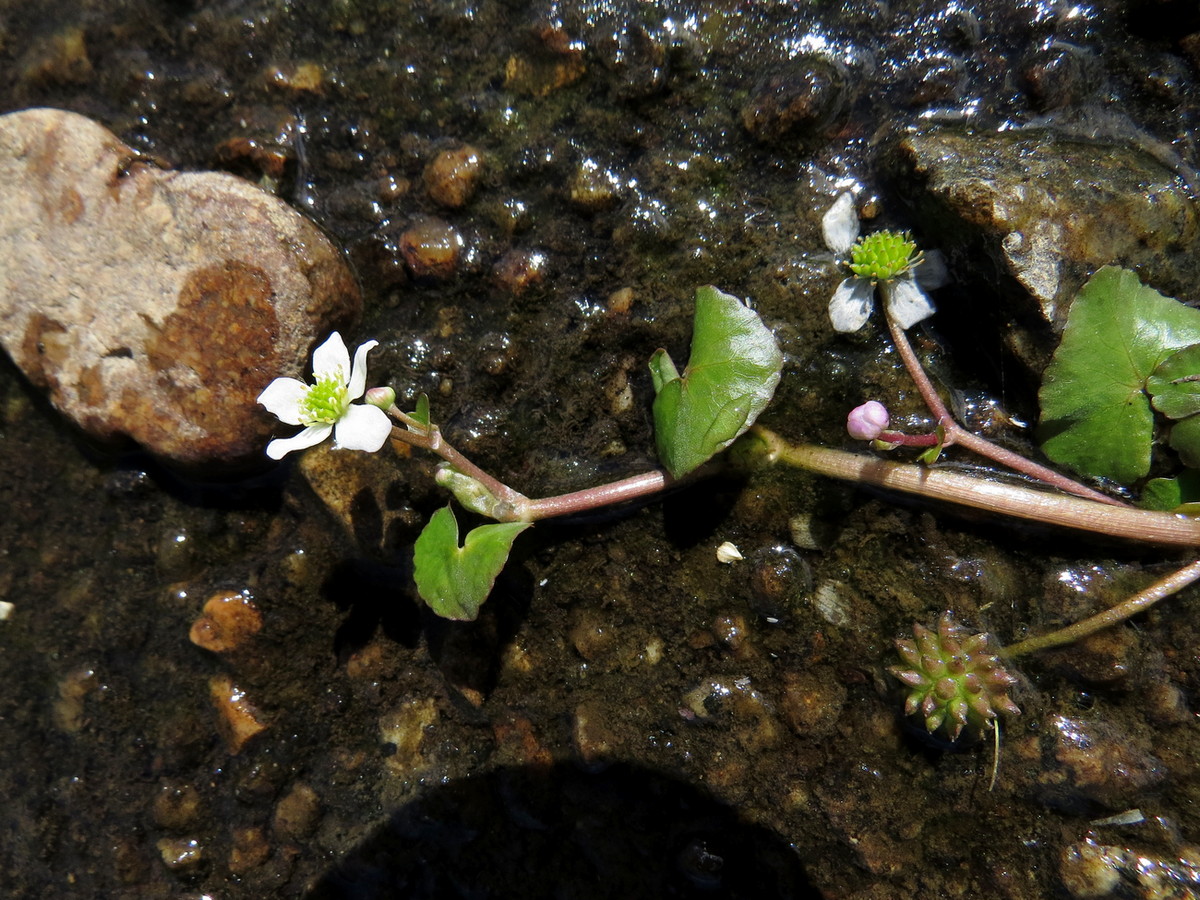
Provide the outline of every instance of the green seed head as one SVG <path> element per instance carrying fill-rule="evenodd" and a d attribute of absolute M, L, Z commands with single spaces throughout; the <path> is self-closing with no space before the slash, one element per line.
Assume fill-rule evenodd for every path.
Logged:
<path fill-rule="evenodd" d="M 304 425 L 325 424 L 332 425 L 344 416 L 349 406 L 348 391 L 343 379 L 339 375 L 320 380 L 310 388 L 302 404 L 301 420 Z"/>
<path fill-rule="evenodd" d="M 891 280 L 909 271 L 920 259 L 915 242 L 905 233 L 884 230 L 865 236 L 851 247 L 849 267 L 856 276 L 876 282 Z"/>
<path fill-rule="evenodd" d="M 1002 715 L 1017 715 L 1020 711 L 1007 694 L 1018 680 L 1005 670 L 996 656 L 988 651 L 986 635 L 968 633 L 947 611 L 939 621 L 936 631 L 914 625 L 914 639 L 895 642 L 903 665 L 889 667 L 888 671 L 904 685 L 906 690 L 905 712 L 909 715 L 920 715 L 928 732 L 942 730 L 949 739 L 954 740 L 965 732 L 976 737 L 991 729 L 996 718 Z"/>

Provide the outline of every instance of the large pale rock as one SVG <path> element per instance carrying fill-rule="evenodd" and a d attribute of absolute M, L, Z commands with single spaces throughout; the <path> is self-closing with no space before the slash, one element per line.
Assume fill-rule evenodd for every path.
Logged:
<path fill-rule="evenodd" d="M 353 321 L 362 305 L 353 277 L 335 248 L 317 227 L 278 199 L 237 178 L 220 173 L 164 171 L 147 162 L 100 125 L 80 115 L 52 109 L 33 109 L 0 116 L 0 335 L 0 342 L 33 383 L 46 389 L 54 405 L 95 438 L 106 441 L 131 438 L 168 461 L 188 467 L 239 463 L 260 455 L 276 422 L 254 402 L 260 390 L 277 375 L 305 376 L 310 348 L 329 331 Z"/>
<path fill-rule="evenodd" d="M 1020 312 L 1038 314 L 1053 326 L 1061 326 L 1074 293 L 1095 270 L 1111 262 L 1137 268 L 1143 279 L 1162 291 L 1194 300 L 1200 272 L 1195 251 L 1200 232 L 1200 210 L 1183 175 L 1150 149 L 1135 142 L 1065 135 L 1044 128 L 984 133 L 945 126 L 903 136 L 894 155 L 896 185 L 916 209 L 928 236 L 959 259 L 959 276 L 973 268 L 996 286 L 996 274 L 1007 275 L 1009 298 Z"/>

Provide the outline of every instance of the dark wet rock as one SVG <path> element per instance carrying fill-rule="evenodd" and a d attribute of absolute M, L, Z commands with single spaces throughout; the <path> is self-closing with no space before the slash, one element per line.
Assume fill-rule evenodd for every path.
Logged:
<path fill-rule="evenodd" d="M 752 605 L 755 612 L 767 618 L 779 619 L 811 592 L 813 587 L 811 565 L 794 549 L 784 545 L 777 545 L 756 550 L 749 556 L 752 567 L 750 578 Z"/>
<path fill-rule="evenodd" d="M 0 199 L 0 341 L 31 381 L 47 391 L 54 405 L 97 440 L 131 439 L 168 461 L 185 466 L 243 463 L 260 455 L 274 425 L 255 401 L 259 392 L 277 375 L 303 375 L 311 346 L 322 334 L 356 317 L 361 303 L 350 273 L 329 241 L 298 213 L 244 181 L 225 174 L 163 171 L 146 163 L 105 128 L 83 116 L 40 108 L 0 118 L 0 181 L 7 186 Z"/>
<path fill-rule="evenodd" d="M 784 720 L 796 735 L 820 736 L 832 733 L 842 715 L 842 710 L 847 698 L 847 690 L 830 667 L 821 667 L 807 671 L 786 673 L 783 680 L 783 692 L 778 704 Z"/>
<path fill-rule="evenodd" d="M 315 791 L 306 784 L 298 783 L 277 803 L 273 819 L 273 829 L 276 834 L 286 840 L 297 840 L 311 835 L 319 823 L 321 812 L 321 801 Z"/>
<path fill-rule="evenodd" d="M 849 103 L 851 94 L 849 73 L 842 62 L 826 56 L 810 55 L 797 58 L 786 69 L 772 73 L 755 86 L 750 98 L 741 111 L 742 126 L 757 141 L 771 143 L 785 139 L 802 139 L 819 137 L 836 122 Z"/>
<path fill-rule="evenodd" d="M 1032 51 L 1022 63 L 1020 75 L 1022 87 L 1035 109 L 1046 111 L 1068 107 L 1081 101 L 1094 86 L 1097 77 L 1096 62 L 1092 54 L 1084 48 L 1061 41 L 1056 41 Z"/>
<path fill-rule="evenodd" d="M 1075 899 L 1119 897 L 1134 900 L 1163 900 L 1167 898 L 1196 898 L 1197 872 L 1200 868 L 1200 847 L 1184 845 L 1165 852 L 1101 843 L 1090 833 L 1085 840 L 1069 845 L 1062 853 L 1059 871 L 1062 884 L 1070 897 Z"/>
<path fill-rule="evenodd" d="M 203 806 L 199 791 L 191 784 L 168 783 L 162 785 L 154 799 L 152 812 L 155 824 L 170 831 L 179 832 L 194 828 L 201 817 Z"/>
<path fill-rule="evenodd" d="M 1042 801 L 1053 808 L 1079 812 L 1087 811 L 1096 804 L 1109 809 L 1121 809 L 1145 791 L 1160 784 L 1167 774 L 1162 763 L 1138 742 L 1109 723 L 1093 720 L 1057 715 L 1047 718 L 1042 732 L 1040 744 L 1041 769 L 1036 776 L 1036 790 Z M 1014 749 L 1018 756 L 1027 756 L 1031 746 Z"/>
<path fill-rule="evenodd" d="M 940 246 L 965 264 L 959 270 L 991 271 L 984 261 L 992 258 L 1005 276 L 1000 290 L 1022 310 L 1056 326 L 1063 322 L 1070 300 L 1091 272 L 1113 262 L 1138 269 L 1145 281 L 1166 293 L 1193 296 L 1197 279 L 1194 245 L 1200 233 L 1200 213 L 1181 174 L 1163 161 L 1161 154 L 1133 143 L 1068 136 L 1038 128 L 976 134 L 948 127 L 907 135 L 898 142 L 894 156 L 897 188 L 913 204 L 929 236 L 928 246 Z"/>

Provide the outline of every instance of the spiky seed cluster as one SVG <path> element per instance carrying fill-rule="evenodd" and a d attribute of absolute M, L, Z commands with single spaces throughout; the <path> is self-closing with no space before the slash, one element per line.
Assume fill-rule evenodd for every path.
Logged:
<path fill-rule="evenodd" d="M 896 647 L 906 666 L 892 666 L 887 670 L 909 688 L 905 708 L 906 715 L 921 714 L 927 730 L 932 733 L 941 728 L 950 740 L 955 740 L 964 732 L 977 736 L 989 730 L 999 714 L 1019 715 L 1020 710 L 1006 693 L 1018 680 L 1003 668 L 997 656 L 988 652 L 986 634 L 971 635 L 953 619 L 952 613 L 948 611 L 942 614 L 936 632 L 914 624 L 914 640 L 896 640 Z"/>
<path fill-rule="evenodd" d="M 890 280 L 904 274 L 922 259 L 914 242 L 907 233 L 884 230 L 863 237 L 850 248 L 849 267 L 856 276 L 875 282 Z"/>

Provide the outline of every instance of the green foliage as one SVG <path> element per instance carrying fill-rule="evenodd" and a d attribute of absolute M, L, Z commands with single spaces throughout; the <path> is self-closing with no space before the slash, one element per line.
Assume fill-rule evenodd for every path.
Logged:
<path fill-rule="evenodd" d="M 473 528 L 466 536 L 463 546 L 459 547 L 459 530 L 453 511 L 449 506 L 436 511 L 414 543 L 414 578 L 420 595 L 435 613 L 445 618 L 472 622 L 491 590 L 496 578 L 506 563 L 513 541 L 530 523 L 494 523 Z"/>
<path fill-rule="evenodd" d="M 1140 504 L 1144 508 L 1165 511 L 1174 511 L 1188 515 L 1196 515 L 1200 500 L 1200 471 L 1190 468 L 1174 478 L 1155 478 L 1150 480 L 1143 489 Z"/>
<path fill-rule="evenodd" d="M 1040 393 L 1042 448 L 1048 457 L 1083 474 L 1108 477 L 1126 484 L 1148 475 L 1154 424 L 1147 382 L 1175 351 L 1200 342 L 1200 312 L 1142 285 L 1133 271 L 1107 266 L 1096 272 L 1073 301 L 1061 342 L 1045 375 Z M 1162 389 L 1165 404 L 1181 403 L 1186 390 Z"/>
<path fill-rule="evenodd" d="M 410 417 L 426 428 L 430 427 L 430 407 L 427 393 L 422 392 L 417 399 L 416 409 L 409 413 Z"/>
<path fill-rule="evenodd" d="M 781 376 L 782 354 L 774 337 L 755 312 L 736 298 L 708 285 L 697 290 L 691 355 L 682 377 L 665 350 L 656 350 L 649 363 L 656 396 L 653 407 L 659 458 L 674 478 L 683 477 L 729 445 L 752 424 L 771 399 Z"/>

